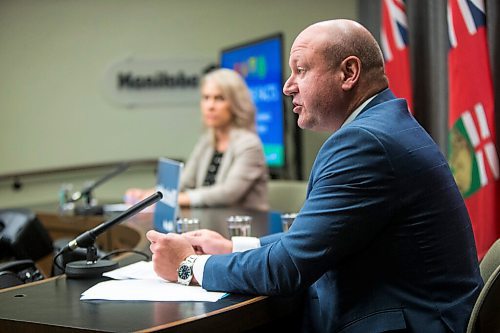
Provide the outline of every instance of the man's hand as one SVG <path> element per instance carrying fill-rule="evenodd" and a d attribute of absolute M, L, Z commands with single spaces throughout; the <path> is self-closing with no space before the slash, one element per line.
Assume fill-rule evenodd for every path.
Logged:
<path fill-rule="evenodd" d="M 197 230 L 184 233 L 182 235 L 192 246 L 195 250 L 197 254 L 224 254 L 231 253 L 233 246 L 232 241 L 225 238 L 218 233 L 207 229 L 203 229 L 201 230 Z"/>
<path fill-rule="evenodd" d="M 177 281 L 177 270 L 181 262 L 190 255 L 195 254 L 195 252 L 192 246 L 187 240 L 186 238 L 180 235 L 172 233 L 164 234 L 151 230 L 146 233 L 146 236 L 151 243 L 150 248 L 152 255 L 153 266 L 156 273 L 163 278 L 170 281 Z"/>

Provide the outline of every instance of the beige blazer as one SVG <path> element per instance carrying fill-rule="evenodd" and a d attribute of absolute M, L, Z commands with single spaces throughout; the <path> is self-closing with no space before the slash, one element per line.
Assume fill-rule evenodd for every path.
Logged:
<path fill-rule="evenodd" d="M 269 209 L 267 184 L 268 178 L 268 170 L 266 164 L 261 141 L 256 133 L 243 129 L 231 129 L 229 145 L 223 156 L 216 176 L 215 183 L 211 186 L 202 186 L 214 152 L 211 133 L 205 133 L 198 141 L 185 166 L 181 179 L 181 191 L 185 191 L 190 197 L 191 205 L 195 207 L 200 206 L 210 207 L 219 206 L 238 206 L 251 209 L 264 210 Z"/>

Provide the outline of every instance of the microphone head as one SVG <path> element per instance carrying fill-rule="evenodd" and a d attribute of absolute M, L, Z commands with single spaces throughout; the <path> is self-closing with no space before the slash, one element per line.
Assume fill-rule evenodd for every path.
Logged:
<path fill-rule="evenodd" d="M 62 254 L 72 251 L 77 248 L 79 247 L 76 239 L 74 239 L 69 242 L 63 247 L 59 250 L 59 253 Z"/>
<path fill-rule="evenodd" d="M 74 202 L 80 200 L 82 196 L 82 193 L 78 191 L 78 192 L 73 193 L 71 196 L 71 200 Z"/>
<path fill-rule="evenodd" d="M 79 278 L 100 276 L 104 272 L 116 268 L 115 263 L 111 262 L 110 263 L 98 261 L 94 251 L 95 251 L 95 247 L 93 247 L 96 237 L 115 224 L 120 222 L 134 215 L 145 208 L 155 203 L 163 198 L 163 194 L 159 191 L 141 201 L 124 212 L 108 221 L 100 224 L 92 229 L 81 234 L 70 242 L 61 250 L 59 252 L 54 259 L 63 254 L 72 251 L 78 247 L 87 248 L 88 258 L 95 258 L 94 262 L 88 265 L 89 259 L 85 261 L 70 263 L 66 267 L 66 273 L 68 277 Z"/>

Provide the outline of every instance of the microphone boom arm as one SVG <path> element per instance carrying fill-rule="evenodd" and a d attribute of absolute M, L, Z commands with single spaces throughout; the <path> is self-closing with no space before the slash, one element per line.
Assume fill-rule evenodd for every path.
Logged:
<path fill-rule="evenodd" d="M 159 201 L 163 196 L 161 192 L 156 192 L 156 193 L 146 198 L 110 220 L 103 223 L 97 226 L 90 230 L 83 233 L 67 244 L 61 251 L 66 252 L 74 249 L 78 247 L 85 248 L 92 246 L 98 236 L 114 225 L 123 221 L 136 214 L 147 207 Z"/>
<path fill-rule="evenodd" d="M 74 193 L 71 198 L 71 202 L 75 202 L 79 200 L 84 197 L 88 198 L 87 199 L 87 204 L 90 205 L 91 197 L 91 192 L 97 187 L 111 178 L 125 171 L 129 167 L 129 163 L 122 163 L 116 168 L 111 172 L 105 175 L 98 180 L 94 181 L 79 192 Z"/>

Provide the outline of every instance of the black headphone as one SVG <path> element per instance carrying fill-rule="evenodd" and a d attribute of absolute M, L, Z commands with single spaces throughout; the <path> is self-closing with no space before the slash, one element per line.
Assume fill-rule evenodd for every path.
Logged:
<path fill-rule="evenodd" d="M 32 260 L 17 260 L 0 264 L 0 289 L 5 288 L 11 287 L 19 285 L 30 282 L 41 280 L 44 278 L 40 271 L 37 268 Z"/>

